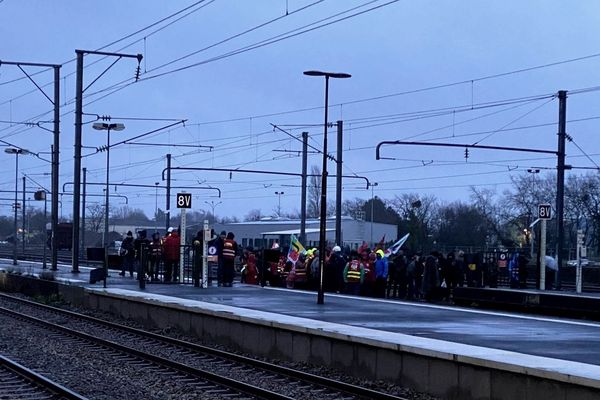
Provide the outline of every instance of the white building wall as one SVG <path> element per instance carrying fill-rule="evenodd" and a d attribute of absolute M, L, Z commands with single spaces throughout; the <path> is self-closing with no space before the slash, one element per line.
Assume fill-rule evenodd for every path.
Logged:
<path fill-rule="evenodd" d="M 270 220 L 223 224 L 215 224 L 214 229 L 218 235 L 221 231 L 233 232 L 238 243 L 245 246 L 259 247 L 264 237 L 268 247 L 275 240 L 281 241 L 286 246 L 290 236 L 281 237 L 273 236 L 263 236 L 264 232 L 271 232 L 291 230 L 295 229 L 299 232 L 300 224 L 299 220 Z M 385 234 L 385 242 L 395 241 L 397 234 L 397 226 L 392 224 L 372 223 L 366 221 L 354 220 L 344 216 L 342 220 L 342 234 L 343 244 L 355 248 L 359 246 L 365 241 L 370 244 L 379 242 Z M 335 243 L 335 219 L 328 219 L 326 236 L 329 243 Z M 303 245 L 312 247 L 317 245 L 319 240 L 319 232 L 307 233 L 307 240 Z M 320 224 L 318 220 L 307 220 L 306 229 L 318 229 Z"/>

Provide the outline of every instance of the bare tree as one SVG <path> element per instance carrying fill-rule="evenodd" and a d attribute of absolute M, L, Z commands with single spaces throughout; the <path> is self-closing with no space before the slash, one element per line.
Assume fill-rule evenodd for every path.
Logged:
<path fill-rule="evenodd" d="M 584 233 L 588 244 L 594 245 L 597 251 L 600 252 L 600 178 L 594 174 L 583 176 L 575 176 L 569 177 L 565 186 L 565 218 L 567 229 L 571 245 L 575 243 L 577 230 L 581 229 Z"/>
<path fill-rule="evenodd" d="M 313 165 L 311 168 L 311 177 L 310 177 L 307 189 L 307 218 L 318 218 L 320 215 L 321 186 L 321 169 L 317 166 Z"/>
<path fill-rule="evenodd" d="M 348 215 L 355 219 L 361 220 L 365 219 L 366 214 L 364 210 L 366 203 L 363 199 L 356 198 L 352 200 L 348 199 L 343 201 L 342 208 L 342 214 Z"/>
<path fill-rule="evenodd" d="M 86 207 L 86 226 L 89 231 L 97 233 L 103 228 L 104 220 L 104 209 L 105 209 L 103 204 L 98 203 L 96 204 L 88 204 Z"/>
<path fill-rule="evenodd" d="M 505 245 L 509 245 L 510 237 L 510 232 L 507 228 L 503 214 L 502 208 L 497 200 L 497 194 L 495 190 L 487 188 L 478 188 L 471 186 L 471 195 L 470 195 L 472 204 L 485 219 L 486 223 L 486 237 L 489 244 L 493 244 L 499 242 Z"/>
<path fill-rule="evenodd" d="M 435 230 L 435 218 L 438 206 L 436 196 L 421 196 L 416 193 L 406 193 L 396 197 L 387 204 L 399 215 L 402 220 L 399 228 L 404 231 L 408 231 L 411 235 L 408 240 L 408 244 L 411 248 L 416 249 L 426 243 L 428 237 Z"/>
<path fill-rule="evenodd" d="M 319 218 L 321 210 L 320 208 L 321 198 L 321 169 L 317 166 L 313 165 L 311 168 L 310 177 L 307 188 L 307 218 Z M 335 213 L 335 202 L 330 200 L 327 204 L 326 215 L 332 215 Z"/>
<path fill-rule="evenodd" d="M 262 211 L 259 209 L 253 209 L 249 211 L 244 218 L 244 221 L 259 221 L 262 217 Z"/>
<path fill-rule="evenodd" d="M 148 222 L 149 220 L 142 209 L 131 208 L 125 205 L 118 208 L 112 209 L 111 207 L 111 218 L 115 220 L 120 220 L 125 223 L 138 224 L 142 224 Z"/>

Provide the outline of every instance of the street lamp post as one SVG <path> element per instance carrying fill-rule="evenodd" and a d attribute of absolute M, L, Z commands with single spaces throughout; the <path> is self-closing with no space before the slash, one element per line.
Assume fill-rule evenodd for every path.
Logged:
<path fill-rule="evenodd" d="M 275 193 L 278 197 L 278 210 L 277 214 L 278 218 L 281 217 L 281 197 L 284 193 L 283 191 L 279 192 L 280 191 L 276 191 Z"/>
<path fill-rule="evenodd" d="M 9 154 L 13 154 L 16 156 L 15 177 L 15 198 L 13 206 L 14 208 L 14 225 L 13 236 L 14 240 L 13 253 L 13 265 L 17 265 L 17 233 L 18 225 L 17 227 L 18 209 L 18 160 L 19 154 L 27 155 L 31 153 L 29 151 L 21 148 L 11 148 L 5 148 L 5 153 Z"/>
<path fill-rule="evenodd" d="M 211 207 L 213 219 L 213 224 L 216 220 L 215 215 L 215 208 L 223 202 L 220 201 L 215 203 L 212 199 L 210 202 L 206 201 L 204 202 Z"/>
<path fill-rule="evenodd" d="M 46 231 L 47 215 L 47 192 L 44 190 L 39 190 L 34 193 L 34 199 L 38 201 L 43 200 L 44 202 L 44 232 Z M 42 267 L 43 269 L 47 269 L 46 251 L 46 247 L 47 247 L 46 243 L 44 240 L 43 251 L 43 262 Z"/>
<path fill-rule="evenodd" d="M 536 192 L 535 181 L 535 177 L 540 171 L 540 169 L 527 169 L 527 172 L 531 174 L 532 176 L 531 188 L 532 194 L 532 198 L 535 202 Z M 530 254 L 530 258 L 533 258 L 534 250 L 534 243 L 535 239 L 534 234 L 534 229 L 532 229 L 527 232 L 529 235 Z M 535 204 L 533 204 L 534 206 L 535 208 Z"/>
<path fill-rule="evenodd" d="M 319 304 L 324 304 L 324 296 L 323 283 L 325 260 L 326 241 L 327 195 L 326 197 L 327 183 L 327 140 L 328 118 L 328 96 L 329 78 L 350 78 L 352 75 L 345 73 L 338 73 L 311 70 L 304 71 L 304 75 L 311 76 L 321 76 L 325 77 L 325 91 L 324 124 L 323 155 L 322 175 L 320 208 L 320 232 L 319 255 L 319 284 L 317 302 Z"/>
<path fill-rule="evenodd" d="M 109 158 L 110 150 L 110 135 L 111 131 L 121 131 L 125 129 L 124 125 L 120 123 L 94 123 L 92 127 L 96 130 L 107 130 L 106 162 L 106 177 L 105 210 L 105 214 L 104 229 L 105 233 L 103 243 L 105 250 L 105 256 L 108 257 L 108 246 L 109 240 L 108 236 L 109 226 L 109 168 L 110 156 Z"/>

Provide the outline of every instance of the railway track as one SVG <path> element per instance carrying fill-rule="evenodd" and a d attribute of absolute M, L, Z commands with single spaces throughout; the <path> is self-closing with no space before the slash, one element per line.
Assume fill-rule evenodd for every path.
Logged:
<path fill-rule="evenodd" d="M 46 399 L 61 400 L 85 400 L 88 399 L 39 374 L 6 357 L 0 355 L 0 399 L 21 400 L 42 400 Z"/>
<path fill-rule="evenodd" d="M 148 332 L 80 314 L 1 294 L 0 299 L 0 313 L 25 322 L 36 324 L 45 329 L 84 341 L 86 346 L 100 346 L 114 353 L 119 362 L 132 362 L 138 364 L 141 369 L 151 371 L 159 370 L 168 374 L 177 374 L 192 387 L 197 387 L 227 396 L 272 399 L 303 398 L 308 399 L 403 399 L 396 396 L 284 367 L 274 364 Z"/>

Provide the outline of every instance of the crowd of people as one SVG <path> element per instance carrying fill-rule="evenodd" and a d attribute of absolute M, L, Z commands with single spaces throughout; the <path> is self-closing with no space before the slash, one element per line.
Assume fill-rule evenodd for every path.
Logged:
<path fill-rule="evenodd" d="M 338 245 L 326 250 L 323 273 L 323 291 L 382 298 L 397 298 L 435 300 L 447 297 L 448 289 L 454 286 L 470 283 L 476 286 L 476 271 L 471 271 L 465 263 L 464 252 L 450 253 L 446 257 L 436 251 L 426 256 L 415 254 L 409 257 L 401 249 L 397 254 L 386 255 L 381 248 L 370 249 L 364 246 L 356 250 L 342 250 Z M 320 255 L 318 249 L 311 249 L 300 255 L 296 263 L 287 260 L 287 254 L 281 253 L 277 262 L 267 261 L 263 273 L 257 268 L 256 253 L 260 255 L 261 251 L 255 252 L 247 248 L 242 256 L 242 283 L 268 284 L 274 286 L 312 290 L 317 290 L 321 281 L 320 271 L 321 265 Z"/>
<path fill-rule="evenodd" d="M 382 298 L 397 298 L 411 300 L 421 299 L 431 301 L 447 298 L 451 289 L 457 286 L 481 286 L 487 278 L 483 266 L 486 261 L 459 250 L 445 254 L 435 251 L 425 255 L 418 253 L 410 254 L 401 249 L 395 253 L 385 253 L 381 246 L 370 248 L 365 244 L 355 250 L 338 246 L 328 247 L 322 261 L 318 249 L 314 248 L 302 252 L 295 262 L 289 261 L 287 250 L 277 245 L 270 249 L 241 248 L 235 240 L 235 235 L 231 232 L 222 231 L 218 236 L 213 231 L 211 239 L 206 245 L 217 264 L 217 285 L 231 288 L 236 276 L 240 276 L 240 283 L 265 285 L 310 290 L 318 290 L 322 279 L 324 291 Z M 176 282 L 180 280 L 181 239 L 177 230 L 169 227 L 166 237 L 162 237 L 155 232 L 149 240 L 145 230 L 138 231 L 135 240 L 131 231 L 127 233 L 120 250 L 123 259 L 122 276 L 143 270 L 149 282 Z M 194 277 L 198 279 L 202 269 L 204 242 L 204 231 L 199 231 L 189 244 Z M 516 260 L 518 287 L 526 285 L 526 268 L 528 260 L 520 255 Z"/>
<path fill-rule="evenodd" d="M 144 278 L 146 278 L 151 282 L 156 282 L 161 281 L 161 276 L 163 282 L 175 282 L 179 280 L 180 240 L 178 230 L 173 228 L 169 228 L 165 237 L 161 237 L 161 235 L 156 231 L 149 240 L 147 237 L 147 230 L 139 230 L 134 240 L 132 231 L 128 231 L 122 242 L 119 250 L 119 254 L 122 258 L 122 267 L 119 275 L 125 276 L 128 271 L 130 277 L 134 277 L 134 272 L 141 273 L 143 268 Z"/>

